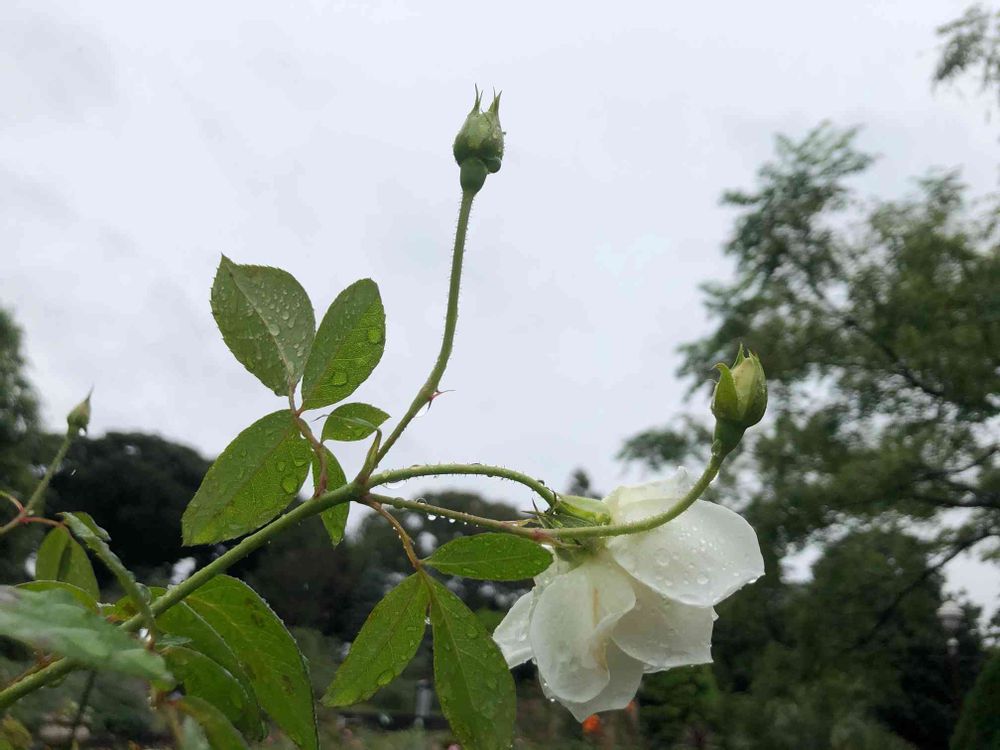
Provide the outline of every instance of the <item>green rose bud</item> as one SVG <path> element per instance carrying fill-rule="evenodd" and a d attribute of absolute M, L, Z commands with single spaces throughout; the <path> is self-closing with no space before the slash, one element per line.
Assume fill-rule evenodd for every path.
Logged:
<path fill-rule="evenodd" d="M 91 393 L 86 398 L 74 407 L 67 416 L 67 423 L 70 430 L 77 433 L 87 431 L 91 415 L 91 408 L 90 403 Z"/>
<path fill-rule="evenodd" d="M 499 123 L 499 108 L 500 94 L 495 95 L 492 103 L 486 112 L 480 111 L 482 96 L 477 87 L 474 105 L 454 141 L 453 150 L 455 158 L 461 169 L 460 180 L 463 190 L 477 192 L 483 185 L 488 174 L 496 172 L 500 170 L 504 149 L 504 134 Z"/>
<path fill-rule="evenodd" d="M 713 451 L 723 454 L 728 453 L 736 447 L 746 429 L 758 423 L 765 413 L 767 402 L 767 386 L 764 372 L 758 356 L 750 351 L 746 356 L 741 344 L 736 360 L 731 368 L 722 363 L 716 365 L 721 375 L 714 392 L 711 408 L 716 420 Z"/>
<path fill-rule="evenodd" d="M 584 521 L 588 525 L 606 525 L 612 520 L 608 508 L 603 501 L 587 497 L 571 495 L 559 495 L 557 503 L 553 510 L 557 517 L 562 517 L 565 525 L 579 525 L 575 523 L 565 523 L 570 519 L 577 521 Z"/>

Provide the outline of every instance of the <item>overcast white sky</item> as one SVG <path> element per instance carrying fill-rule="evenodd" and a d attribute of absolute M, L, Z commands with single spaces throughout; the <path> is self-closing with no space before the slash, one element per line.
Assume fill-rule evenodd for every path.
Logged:
<path fill-rule="evenodd" d="M 432 363 L 439 341 L 458 190 L 450 143 L 471 103 L 473 83 L 502 90 L 507 153 L 501 173 L 490 178 L 474 209 L 455 355 L 442 386 L 451 389 L 399 444 L 390 465 L 457 460 L 508 464 L 560 486 L 576 466 L 586 467 L 600 488 L 609 489 L 625 477 L 614 457 L 625 437 L 666 420 L 684 406 L 675 346 L 708 330 L 697 286 L 731 273 L 720 251 L 733 217 L 717 203 L 723 188 L 750 186 L 778 131 L 798 137 L 822 120 L 864 125 L 859 145 L 882 156 L 859 184 L 866 196 L 899 197 L 931 166 L 960 167 L 976 193 L 996 188 L 999 127 L 985 118 L 986 100 L 930 88 L 938 25 L 960 15 L 967 0 L 720 3 L 554 3 L 254 2 L 92 3 L 6 0 L 0 13 L 0 304 L 13 309 L 26 334 L 31 377 L 44 397 L 46 423 L 58 429 L 67 410 L 95 385 L 93 430 L 150 430 L 214 455 L 245 426 L 281 404 L 231 357 L 214 327 L 207 295 L 222 251 L 238 262 L 278 265 L 301 279 L 319 313 L 346 284 L 369 275 L 381 286 L 388 319 L 386 356 L 357 397 L 400 415 Z M 992 607 L 1000 590 L 996 568 L 965 562 L 952 568 L 952 580 Z M 488 495 L 527 505 L 524 490 L 477 482 Z"/>

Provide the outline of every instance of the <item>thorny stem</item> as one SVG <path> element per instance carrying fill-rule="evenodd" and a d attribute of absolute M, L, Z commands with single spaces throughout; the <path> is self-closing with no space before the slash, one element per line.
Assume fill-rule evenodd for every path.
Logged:
<path fill-rule="evenodd" d="M 33 523 L 39 523 L 44 525 L 57 526 L 65 525 L 55 520 L 34 516 L 29 516 L 21 512 L 16 517 L 6 524 L 0 527 L 0 536 L 6 534 L 9 530 L 18 526 Z"/>
<path fill-rule="evenodd" d="M 387 520 L 390 525 L 394 528 L 401 542 L 407 557 L 415 570 L 420 570 L 422 565 L 414 550 L 410 536 L 405 529 L 394 516 L 382 507 L 382 504 L 370 495 L 370 501 L 366 504 Z"/>
<path fill-rule="evenodd" d="M 624 524 L 559 528 L 546 530 L 548 535 L 560 539 L 575 539 L 616 536 L 638 533 L 656 528 L 674 519 L 682 513 L 701 496 L 719 472 L 724 457 L 713 455 L 701 476 L 684 496 L 666 511 L 643 520 Z"/>
<path fill-rule="evenodd" d="M 647 531 L 669 522 L 681 514 L 702 495 L 718 473 L 723 461 L 722 456 L 713 456 L 703 473 L 687 493 L 673 505 L 662 513 L 632 523 L 543 529 L 490 519 L 421 502 L 376 495 L 370 496 L 380 502 L 394 507 L 447 517 L 484 528 L 488 528 L 550 544 L 557 544 L 562 540 L 617 536 Z M 409 469 L 387 472 L 372 477 L 373 483 L 378 479 L 382 483 L 435 473 L 462 474 L 470 473 L 498 476 L 494 471 L 502 467 L 468 466 L 454 464 L 429 467 L 413 467 Z M 441 472 L 440 468 L 447 468 L 452 470 Z M 502 469 L 503 473 L 517 473 Z M 544 489 L 555 498 L 555 493 Z M 477 469 L 480 471 L 468 471 L 464 469 Z"/>
<path fill-rule="evenodd" d="M 530 488 L 551 506 L 557 503 L 557 493 L 547 487 L 544 483 L 525 474 L 505 467 L 481 464 L 466 464 L 450 463 L 448 464 L 420 465 L 406 468 L 384 471 L 372 476 L 368 483 L 369 488 L 419 477 L 450 475 L 470 475 L 485 476 L 510 480 L 521 484 Z"/>
<path fill-rule="evenodd" d="M 467 524 L 498 531 L 539 541 L 549 542 L 555 540 L 550 540 L 549 530 L 537 528 L 526 527 L 516 522 L 504 521 L 482 517 L 460 511 L 411 500 L 371 493 L 370 497 L 382 504 L 402 509 L 420 512 L 430 515 L 453 519 Z"/>
<path fill-rule="evenodd" d="M 475 192 L 463 189 L 455 238 L 444 332 L 441 347 L 436 361 L 426 381 L 417 393 L 409 408 L 391 433 L 384 442 L 376 457 L 376 467 L 386 455 L 419 411 L 431 401 L 435 395 L 451 354 L 457 322 L 458 306 L 463 259 L 468 225 Z"/>
<path fill-rule="evenodd" d="M 60 467 L 77 432 L 75 428 L 69 427 L 56 454 L 48 466 L 45 473 L 25 505 L 23 513 L 27 516 L 44 513 L 44 495 L 52 478 Z"/>

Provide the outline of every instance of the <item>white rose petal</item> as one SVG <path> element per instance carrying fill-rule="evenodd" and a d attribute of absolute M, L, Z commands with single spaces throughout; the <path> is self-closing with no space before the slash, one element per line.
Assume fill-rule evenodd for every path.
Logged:
<path fill-rule="evenodd" d="M 529 617 L 531 612 L 535 596 L 533 592 L 529 592 L 521 597 L 514 603 L 506 616 L 494 631 L 493 637 L 503 653 L 509 667 L 513 667 L 523 663 L 532 657 L 532 651 L 528 636 Z"/>
<path fill-rule="evenodd" d="M 614 559 L 632 576 L 664 596 L 691 605 L 705 607 L 714 606 L 747 583 L 754 581 L 764 574 L 763 560 L 754 530 L 740 515 L 720 505 L 698 500 L 672 521 L 646 532 L 608 538 L 606 545 Z M 628 504 L 613 519 L 615 523 L 626 523 L 643 519 L 669 508 L 672 497 L 662 500 L 646 499 Z"/>
<path fill-rule="evenodd" d="M 647 500 L 655 500 L 665 504 L 655 512 L 666 510 L 673 501 L 678 500 L 689 490 L 692 484 L 685 469 L 679 466 L 669 478 L 640 485 L 628 485 L 619 487 L 612 491 L 604 501 L 613 517 L 621 517 L 627 507 Z"/>
<path fill-rule="evenodd" d="M 647 673 L 670 668 L 711 662 L 711 637 L 715 615 L 711 608 L 691 606 L 665 598 L 637 582 L 633 586 L 636 596 L 636 606 L 622 617 L 615 627 L 613 634 L 614 641 L 625 653 L 647 665 Z"/>
<path fill-rule="evenodd" d="M 584 702 L 569 701 L 554 693 L 543 679 L 542 684 L 543 691 L 546 696 L 557 700 L 569 710 L 578 721 L 582 722 L 589 716 L 595 713 L 625 708 L 634 697 L 638 689 L 644 670 L 644 664 L 626 654 L 612 643 L 607 650 L 607 661 L 610 674 L 609 682 L 601 692 L 593 698 Z"/>
<path fill-rule="evenodd" d="M 608 685 L 609 677 L 606 653 L 611 630 L 621 617 L 635 606 L 635 597 L 628 577 L 605 559 L 595 557 L 556 579 L 541 591 L 530 617 L 529 638 L 539 671 L 553 693 L 561 700 L 585 702 L 594 698 Z"/>

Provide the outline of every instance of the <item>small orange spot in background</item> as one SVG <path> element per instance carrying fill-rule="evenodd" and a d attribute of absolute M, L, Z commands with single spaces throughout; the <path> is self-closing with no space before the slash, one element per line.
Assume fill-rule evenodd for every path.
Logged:
<path fill-rule="evenodd" d="M 585 719 L 582 724 L 582 728 L 585 735 L 591 735 L 599 733 L 602 727 L 602 722 L 600 718 L 597 714 L 593 714 Z"/>

